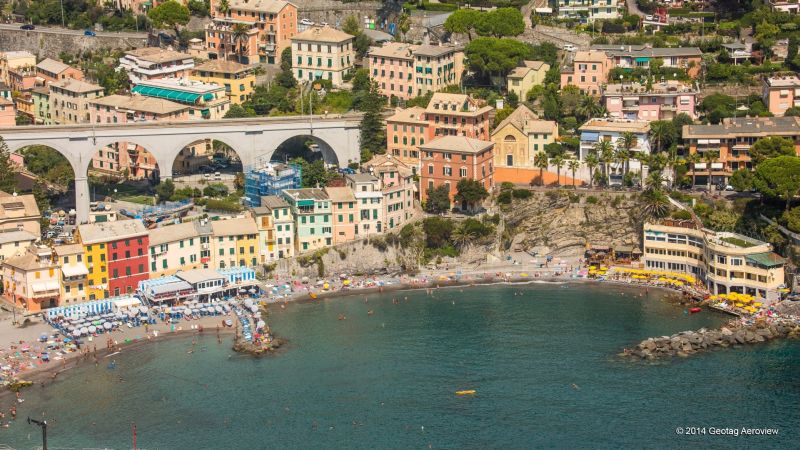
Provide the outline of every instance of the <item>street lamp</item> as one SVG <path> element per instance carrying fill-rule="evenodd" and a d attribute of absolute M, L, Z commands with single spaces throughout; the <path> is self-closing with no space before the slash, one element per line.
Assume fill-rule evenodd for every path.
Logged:
<path fill-rule="evenodd" d="M 42 430 L 42 450 L 47 450 L 47 436 L 46 432 L 47 428 L 47 420 L 41 421 L 29 418 L 28 416 L 27 421 L 28 424 L 34 424 L 40 426 Z"/>

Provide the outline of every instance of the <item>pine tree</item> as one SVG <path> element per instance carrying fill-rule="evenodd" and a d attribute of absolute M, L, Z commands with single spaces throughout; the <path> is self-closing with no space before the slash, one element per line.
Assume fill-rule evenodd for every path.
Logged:
<path fill-rule="evenodd" d="M 386 150 L 386 136 L 385 127 L 382 116 L 382 106 L 385 102 L 384 98 L 379 94 L 377 83 L 372 82 L 362 104 L 362 110 L 364 113 L 360 126 L 361 137 L 362 163 L 365 157 L 369 157 L 374 154 L 383 154 Z"/>
<path fill-rule="evenodd" d="M 10 162 L 10 152 L 8 147 L 2 137 L 0 137 L 0 190 L 9 193 L 11 193 L 16 190 L 17 179 L 16 181 L 17 168 Z"/>

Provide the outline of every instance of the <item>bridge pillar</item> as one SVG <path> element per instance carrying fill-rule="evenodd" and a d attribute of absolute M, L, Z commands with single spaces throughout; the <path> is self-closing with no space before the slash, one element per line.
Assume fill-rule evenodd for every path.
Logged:
<path fill-rule="evenodd" d="M 90 206 L 89 208 L 90 198 L 88 178 L 84 175 L 83 177 L 76 176 L 75 181 L 75 201 L 77 218 L 76 216 L 77 224 L 88 223 Z"/>

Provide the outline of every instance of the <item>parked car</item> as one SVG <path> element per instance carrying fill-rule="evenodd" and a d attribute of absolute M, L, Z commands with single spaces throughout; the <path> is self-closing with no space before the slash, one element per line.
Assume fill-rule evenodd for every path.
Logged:
<path fill-rule="evenodd" d="M 90 30 L 85 30 L 84 32 L 84 36 L 96 37 L 96 33 L 94 31 Z"/>
<path fill-rule="evenodd" d="M 25 24 L 20 27 L 21 30 L 34 30 L 35 28 L 36 27 L 32 24 Z"/>
<path fill-rule="evenodd" d="M 314 22 L 308 19 L 304 19 L 306 18 L 302 19 L 301 19 L 299 23 L 302 25 L 309 26 L 314 25 Z"/>
<path fill-rule="evenodd" d="M 566 44 L 563 46 L 563 50 L 568 52 L 572 52 L 576 51 L 576 49 L 575 45 L 571 44 Z"/>
<path fill-rule="evenodd" d="M 215 172 L 214 175 L 215 180 L 221 180 L 221 173 L 219 172 Z"/>

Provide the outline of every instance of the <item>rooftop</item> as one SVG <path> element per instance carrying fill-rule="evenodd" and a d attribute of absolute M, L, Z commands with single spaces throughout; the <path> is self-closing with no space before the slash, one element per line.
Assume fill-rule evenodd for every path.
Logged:
<path fill-rule="evenodd" d="M 0 244 L 15 242 L 28 241 L 35 241 L 39 239 L 39 236 L 24 230 L 20 230 L 16 231 L 12 231 L 0 232 Z"/>
<path fill-rule="evenodd" d="M 744 117 L 742 118 L 725 118 L 721 124 L 695 125 L 684 125 L 683 130 L 684 139 L 720 139 L 738 137 L 768 137 L 774 135 L 791 136 L 800 135 L 800 117 L 762 117 L 756 118 Z"/>
<path fill-rule="evenodd" d="M 376 183 L 379 181 L 378 178 L 371 174 L 365 173 L 357 173 L 353 174 L 349 174 L 345 175 L 345 178 L 355 183 Z"/>
<path fill-rule="evenodd" d="M 132 111 L 150 113 L 160 115 L 170 114 L 189 109 L 188 106 L 162 99 L 140 95 L 124 96 L 115 94 L 94 99 L 89 103 L 112 108 L 128 110 Z"/>
<path fill-rule="evenodd" d="M 619 119 L 610 118 L 606 119 L 602 118 L 592 118 L 578 129 L 584 131 L 602 131 L 629 132 L 643 134 L 648 133 L 650 129 L 650 122 L 641 120 Z"/>
<path fill-rule="evenodd" d="M 251 218 L 240 218 L 236 219 L 220 220 L 210 222 L 215 237 L 226 236 L 233 236 L 251 234 L 257 234 L 258 230 L 254 220 Z"/>
<path fill-rule="evenodd" d="M 281 0 L 228 0 L 229 9 L 235 9 L 244 11 L 248 11 L 272 13 L 278 13 L 286 6 L 290 4 L 290 2 Z"/>
<path fill-rule="evenodd" d="M 784 266 L 786 261 L 785 259 L 775 253 L 771 252 L 762 252 L 764 253 L 759 253 L 747 255 L 745 258 L 747 261 L 753 264 L 769 268 L 778 267 Z"/>
<path fill-rule="evenodd" d="M 604 51 L 590 50 L 588 51 L 580 51 L 576 52 L 574 58 L 574 62 L 604 62 L 608 59 L 608 55 Z"/>
<path fill-rule="evenodd" d="M 152 246 L 160 245 L 165 243 L 174 242 L 200 236 L 193 222 L 188 222 L 184 223 L 164 226 L 149 230 L 149 245 Z"/>
<path fill-rule="evenodd" d="M 2 191 L 0 191 L 0 220 L 15 219 L 29 217 L 40 217 L 40 211 L 36 202 L 35 198 L 32 194 L 20 195 L 15 196 Z"/>
<path fill-rule="evenodd" d="M 202 268 L 176 272 L 175 276 L 191 284 L 195 284 L 200 282 L 217 279 L 225 278 L 223 275 L 215 270 Z"/>
<path fill-rule="evenodd" d="M 541 61 L 523 61 L 524 66 L 514 68 L 507 77 L 512 79 L 525 77 L 532 69 L 537 71 L 541 69 L 545 70 L 545 71 L 549 69 L 549 65 Z"/>
<path fill-rule="evenodd" d="M 490 106 L 479 107 L 477 102 L 466 94 L 453 94 L 436 92 L 431 99 L 424 112 L 433 114 L 442 113 L 461 115 L 474 116 L 482 114 L 491 110 Z"/>
<path fill-rule="evenodd" d="M 283 191 L 284 194 L 296 200 L 306 199 L 321 200 L 328 200 L 328 197 L 324 190 L 316 188 L 303 188 L 301 189 L 287 189 Z"/>
<path fill-rule="evenodd" d="M 252 67 L 233 61 L 217 59 L 215 60 L 211 60 L 194 67 L 194 71 L 204 71 L 218 73 L 228 73 L 233 74 L 247 72 L 252 70 Z"/>
<path fill-rule="evenodd" d="M 70 68 L 70 66 L 60 61 L 48 58 L 46 58 L 40 62 L 36 65 L 37 69 L 56 74 L 60 73 Z"/>
<path fill-rule="evenodd" d="M 419 47 L 417 45 L 395 42 L 387 42 L 382 45 L 383 46 L 370 48 L 368 55 L 370 57 L 385 57 L 389 58 L 412 59 L 414 51 Z"/>
<path fill-rule="evenodd" d="M 141 60 L 153 63 L 162 63 L 189 59 L 193 59 L 191 55 L 184 53 L 163 49 L 156 47 L 145 47 L 137 49 L 131 50 L 125 52 L 126 55 L 134 57 Z"/>
<path fill-rule="evenodd" d="M 261 206 L 267 208 L 271 210 L 278 208 L 286 208 L 290 205 L 281 197 L 273 195 L 268 196 L 261 196 Z"/>
<path fill-rule="evenodd" d="M 495 144 L 491 141 L 487 141 L 461 136 L 456 136 L 448 135 L 433 140 L 418 147 L 423 150 L 451 152 L 466 153 L 471 153 L 476 154 L 492 148 Z"/>
<path fill-rule="evenodd" d="M 640 83 L 630 83 L 608 84 L 603 89 L 603 95 L 610 95 L 637 94 L 661 94 L 696 93 L 697 91 L 691 86 L 676 80 L 671 80 L 652 84 L 651 89 L 648 89 L 647 86 Z"/>
<path fill-rule="evenodd" d="M 313 26 L 298 34 L 290 38 L 294 41 L 329 42 L 334 43 L 338 43 L 354 39 L 354 36 L 339 30 L 326 26 Z"/>
<path fill-rule="evenodd" d="M 26 253 L 3 260 L 2 264 L 25 271 L 51 267 L 55 264 L 42 264 L 40 259 L 36 254 L 31 251 L 24 252 Z"/>
<path fill-rule="evenodd" d="M 329 199 L 333 202 L 355 202 L 356 200 L 354 195 L 351 189 L 347 187 L 326 187 L 325 191 L 328 195 Z"/>
<path fill-rule="evenodd" d="M 442 45 L 438 46 L 430 45 L 421 45 L 415 50 L 414 54 L 415 56 L 438 57 L 446 55 L 454 52 L 459 51 L 459 48 L 451 45 Z"/>
<path fill-rule="evenodd" d="M 10 59 L 29 58 L 35 58 L 35 55 L 27 51 L 7 51 L 0 53 L 0 59 L 6 59 L 6 60 Z"/>
<path fill-rule="evenodd" d="M 83 254 L 83 246 L 80 244 L 68 244 L 66 245 L 62 245 L 54 247 L 54 252 L 55 250 L 56 255 L 61 256 L 77 254 Z"/>
<path fill-rule="evenodd" d="M 50 84 L 51 88 L 58 88 L 69 92 L 80 93 L 101 92 L 105 89 L 102 86 L 70 78 L 65 79 Z"/>
<path fill-rule="evenodd" d="M 795 75 L 790 75 L 788 76 L 770 77 L 765 79 L 765 83 L 770 87 L 783 88 L 783 87 L 790 88 L 800 87 L 800 78 Z"/>
<path fill-rule="evenodd" d="M 557 123 L 553 121 L 539 120 L 538 116 L 523 104 L 520 104 L 509 116 L 496 126 L 492 135 L 498 133 L 505 127 L 509 125 L 513 126 L 522 132 L 527 134 L 534 133 L 555 133 L 558 129 Z"/>
<path fill-rule="evenodd" d="M 140 220 L 118 220 L 118 221 L 87 224 L 79 225 L 78 230 L 80 234 L 82 244 L 87 245 L 96 243 L 100 243 L 142 236 L 147 236 L 148 230 Z"/>
<path fill-rule="evenodd" d="M 389 153 L 381 155 L 376 155 L 370 160 L 362 164 L 362 167 L 374 173 L 381 173 L 393 171 L 397 171 L 401 177 L 409 177 L 413 175 L 413 169 L 403 162 L 393 157 Z"/>
<path fill-rule="evenodd" d="M 397 108 L 395 114 L 386 119 L 389 122 L 416 123 L 426 125 L 429 123 L 424 119 L 425 109 L 421 107 L 411 107 L 404 109 Z"/>
<path fill-rule="evenodd" d="M 180 78 L 171 78 L 167 79 L 163 79 L 143 80 L 135 85 L 134 90 L 140 87 L 150 87 L 175 90 L 200 94 L 224 90 L 224 87 L 213 83 L 203 83 L 199 81 L 191 80 Z"/>
<path fill-rule="evenodd" d="M 690 56 L 694 56 L 698 57 L 702 56 L 701 50 L 697 47 L 654 48 L 650 48 L 644 45 L 592 45 L 590 51 L 595 51 L 604 52 L 610 56 L 643 57 Z"/>

